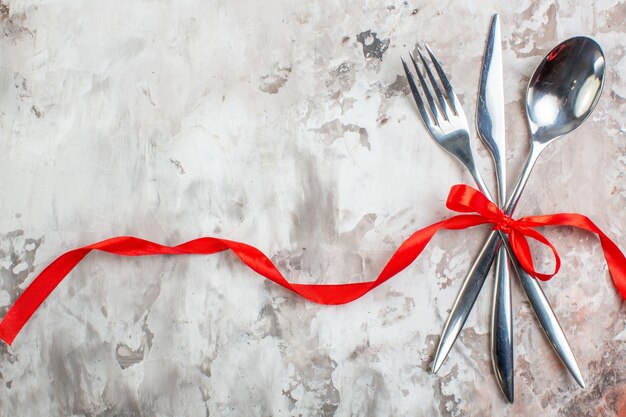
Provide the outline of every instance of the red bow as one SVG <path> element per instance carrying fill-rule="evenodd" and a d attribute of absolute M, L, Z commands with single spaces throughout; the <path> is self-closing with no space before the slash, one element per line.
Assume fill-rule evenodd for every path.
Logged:
<path fill-rule="evenodd" d="M 500 209 L 477 190 L 466 185 L 457 185 L 451 188 L 446 205 L 449 209 L 463 213 L 478 213 L 457 215 L 419 230 L 403 242 L 389 260 L 375 281 L 343 284 L 295 284 L 287 281 L 267 256 L 256 248 L 245 243 L 210 237 L 199 238 L 176 246 L 166 246 L 134 237 L 122 236 L 109 239 L 64 253 L 42 271 L 15 302 L 0 323 L 0 338 L 9 345 L 40 305 L 54 289 L 81 260 L 93 250 L 124 256 L 202 254 L 206 255 L 227 250 L 234 252 L 242 262 L 259 274 L 311 301 L 322 304 L 343 304 L 353 301 L 394 276 L 411 264 L 420 254 L 438 230 L 443 229 L 453 230 L 464 229 L 482 224 L 491 223 L 495 229 L 501 230 L 509 236 L 512 249 L 521 265 L 529 274 L 543 280 L 549 279 L 559 271 L 560 259 L 554 246 L 541 234 L 532 228 L 542 226 L 572 226 L 598 234 L 611 276 L 619 292 L 626 300 L 626 259 L 615 243 L 610 239 L 586 216 L 573 213 L 563 213 L 539 216 L 530 216 L 515 220 L 505 215 Z M 542 274 L 535 270 L 527 238 L 532 238 L 548 246 L 554 254 L 556 263 L 554 273 Z"/>

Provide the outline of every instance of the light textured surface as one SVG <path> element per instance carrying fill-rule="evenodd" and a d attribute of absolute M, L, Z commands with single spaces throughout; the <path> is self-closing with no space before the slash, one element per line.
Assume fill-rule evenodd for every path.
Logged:
<path fill-rule="evenodd" d="M 591 34 L 605 49 L 608 65 L 605 91 L 595 113 L 584 126 L 544 153 L 517 213 L 585 212 L 626 249 L 626 110 L 625 5 L 623 1 L 494 2 L 376 1 L 245 1 L 75 1 L 20 1 L 0 4 L 0 249 L 0 315 L 42 269 L 62 251 L 116 235 L 129 234 L 171 244 L 206 235 L 242 240 L 262 248 L 291 280 L 301 282 L 347 282 L 373 279 L 395 247 L 414 230 L 450 215 L 443 204 L 450 186 L 470 179 L 463 170 L 429 139 L 419 120 L 398 59 L 423 39 L 442 59 L 469 117 L 473 117 L 481 56 L 491 13 L 501 13 L 510 177 L 515 177 L 528 150 L 522 97 L 529 76 L 548 50 L 570 35 Z M 54 415 L 175 416 L 567 416 L 626 415 L 626 313 L 609 277 L 595 237 L 570 229 L 547 231 L 565 260 L 560 276 L 543 286 L 566 330 L 589 387 L 580 390 L 550 349 L 517 282 L 514 289 L 516 365 L 516 404 L 506 405 L 496 386 L 487 350 L 491 279 L 486 286 L 453 351 L 437 376 L 427 372 L 435 345 L 464 274 L 487 230 L 475 230 L 439 234 L 420 259 L 397 277 L 356 302 L 342 307 L 318 306 L 300 299 L 243 268 L 232 255 L 130 259 L 97 254 L 89 256 L 55 291 L 11 346 L 0 345 L 0 416 Z M 479 162 L 490 181 L 490 159 L 481 147 Z"/>

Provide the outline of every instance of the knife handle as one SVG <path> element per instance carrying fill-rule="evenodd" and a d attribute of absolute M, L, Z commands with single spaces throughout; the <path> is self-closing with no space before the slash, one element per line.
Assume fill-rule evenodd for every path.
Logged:
<path fill-rule="evenodd" d="M 498 384 L 509 403 L 514 403 L 514 362 L 513 329 L 510 274 L 506 251 L 504 247 L 500 246 L 495 261 L 495 273 L 490 343 L 493 368 Z"/>

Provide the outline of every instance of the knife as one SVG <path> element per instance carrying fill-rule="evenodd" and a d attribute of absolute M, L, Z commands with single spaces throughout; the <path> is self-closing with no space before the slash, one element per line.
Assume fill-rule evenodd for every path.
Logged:
<path fill-rule="evenodd" d="M 497 203 L 502 209 L 506 203 L 505 123 L 503 85 L 502 58 L 499 15 L 495 14 L 492 19 L 484 53 L 479 86 L 479 91 L 477 103 L 476 122 L 478 135 L 491 154 L 496 169 L 496 183 L 498 191 Z M 513 330 L 510 274 L 508 266 L 505 248 L 501 245 L 495 260 L 495 275 L 492 310 L 490 346 L 492 363 L 497 382 L 506 399 L 512 404 L 514 400 L 514 375 Z"/>

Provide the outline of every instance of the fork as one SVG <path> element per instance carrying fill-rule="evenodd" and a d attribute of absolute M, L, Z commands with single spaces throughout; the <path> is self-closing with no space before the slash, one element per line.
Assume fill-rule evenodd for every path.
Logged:
<path fill-rule="evenodd" d="M 420 69 L 414 54 L 409 54 L 421 88 L 421 92 L 412 72 L 404 59 L 402 61 L 405 73 L 422 121 L 433 139 L 445 150 L 460 161 L 469 171 L 481 192 L 491 200 L 493 200 L 475 164 L 471 147 L 468 123 L 460 103 L 440 63 L 427 45 L 425 45 L 432 65 L 439 77 L 439 81 L 443 87 L 443 92 L 432 72 L 431 66 L 417 47 L 417 52 L 426 76 Z M 565 345 L 563 351 L 557 349 L 557 353 L 563 358 L 564 353 L 571 352 L 563 331 L 547 299 L 534 279 L 521 268 L 510 247 L 508 236 L 499 230 L 500 236 L 509 256 L 511 264 L 519 279 L 526 283 L 532 282 L 539 289 L 532 287 L 537 291 L 528 291 L 525 284 L 523 287 L 537 316 L 548 321 L 539 320 L 552 345 Z M 460 295 L 468 291 L 477 295 L 468 299 L 475 300 L 482 287 L 482 283 L 478 286 L 469 286 L 466 279 L 452 311 L 457 313 L 449 316 L 439 343 L 432 367 L 433 373 L 437 371 L 454 343 L 471 310 L 472 305 L 456 307 L 461 299 Z M 482 273 L 484 277 L 490 268 L 491 262 L 482 265 L 478 263 L 468 274 Z M 500 244 L 499 239 L 493 239 L 494 247 Z M 495 250 L 486 246 L 483 250 Z M 425 82 L 427 76 L 431 87 Z"/>

